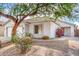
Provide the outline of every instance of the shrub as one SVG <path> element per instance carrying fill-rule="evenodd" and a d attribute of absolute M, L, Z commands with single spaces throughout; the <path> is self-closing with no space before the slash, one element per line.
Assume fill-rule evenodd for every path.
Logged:
<path fill-rule="evenodd" d="M 27 33 L 26 32 L 25 37 L 32 37 L 32 34 L 31 33 Z"/>
<path fill-rule="evenodd" d="M 21 39 L 18 44 L 17 46 L 20 50 L 22 55 L 23 54 L 27 52 L 26 51 L 30 50 L 32 42 L 32 41 L 31 37 L 25 37 Z"/>
<path fill-rule="evenodd" d="M 12 35 L 12 40 L 10 40 L 14 43 L 18 43 L 20 39 L 19 36 L 15 35 L 13 37 Z"/>
<path fill-rule="evenodd" d="M 48 40 L 49 38 L 49 36 L 43 36 L 42 39 L 44 40 Z"/>

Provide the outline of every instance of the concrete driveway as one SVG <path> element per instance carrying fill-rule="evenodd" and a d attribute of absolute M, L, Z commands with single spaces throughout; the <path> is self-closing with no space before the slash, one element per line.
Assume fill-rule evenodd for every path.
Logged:
<path fill-rule="evenodd" d="M 79 37 L 62 37 L 60 38 L 56 38 L 48 41 L 44 41 L 38 40 L 36 43 L 39 45 L 48 47 L 64 52 L 62 53 L 66 53 L 63 55 L 70 56 L 79 56 Z"/>
<path fill-rule="evenodd" d="M 59 38 L 55 38 L 55 40 L 74 40 L 79 41 L 79 37 L 61 37 Z"/>

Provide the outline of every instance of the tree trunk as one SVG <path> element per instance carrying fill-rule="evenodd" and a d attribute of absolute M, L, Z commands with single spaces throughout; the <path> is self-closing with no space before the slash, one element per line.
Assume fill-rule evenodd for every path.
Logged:
<path fill-rule="evenodd" d="M 14 44 L 14 39 L 15 41 L 14 37 L 16 36 L 18 25 L 19 27 L 19 23 L 17 22 L 16 22 L 13 27 L 12 32 L 12 38 L 11 39 Z"/>

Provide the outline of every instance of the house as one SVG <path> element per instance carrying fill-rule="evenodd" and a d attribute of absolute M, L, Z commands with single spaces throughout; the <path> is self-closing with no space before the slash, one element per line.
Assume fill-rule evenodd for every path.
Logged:
<path fill-rule="evenodd" d="M 14 23 L 12 20 L 10 20 L 6 22 L 4 26 L 5 26 L 4 35 L 4 37 L 9 37 L 10 39 L 11 35 L 11 34 Z M 25 29 L 25 24 L 22 22 L 19 26 L 17 30 L 17 34 L 20 36 L 21 36 L 25 33 L 24 29 L 25 31 L 24 27 Z"/>
<path fill-rule="evenodd" d="M 25 27 L 25 32 L 28 32 L 32 34 L 34 38 L 40 38 L 45 35 L 50 37 L 51 38 L 55 38 L 56 36 L 56 31 L 58 28 L 62 28 L 64 30 L 64 34 L 62 35 L 67 36 L 74 36 L 74 32 L 75 26 L 74 24 L 63 21 L 56 21 L 54 24 L 53 19 L 51 19 L 47 17 L 37 17 L 35 18 L 34 18 L 26 20 Z"/>
<path fill-rule="evenodd" d="M 35 17 L 37 18 L 33 18 L 25 20 L 21 23 L 17 30 L 17 34 L 18 32 L 20 36 L 21 33 L 21 35 L 25 33 L 31 33 L 34 39 L 35 38 L 40 38 L 45 35 L 50 37 L 51 38 L 55 38 L 56 36 L 56 32 L 58 28 L 62 28 L 64 30 L 64 34 L 62 35 L 67 36 L 74 36 L 74 33 L 75 25 L 64 21 L 56 21 L 54 24 L 53 19 L 51 19 L 47 17 Z M 8 21 L 5 25 L 5 29 L 4 33 L 5 31 L 4 36 L 7 37 L 11 37 L 11 33 L 13 25 L 14 24 L 13 21 Z"/>

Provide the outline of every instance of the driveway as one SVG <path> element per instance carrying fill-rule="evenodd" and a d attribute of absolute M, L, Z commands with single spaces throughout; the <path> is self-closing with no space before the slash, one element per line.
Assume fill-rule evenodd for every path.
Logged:
<path fill-rule="evenodd" d="M 66 54 L 63 55 L 70 56 L 79 56 L 79 37 L 62 37 L 60 38 L 56 38 L 51 40 L 45 41 L 38 40 L 36 43 L 39 45 L 49 47 L 57 50 L 62 51 Z"/>
<path fill-rule="evenodd" d="M 55 40 L 72 40 L 79 41 L 79 37 L 62 37 L 58 38 L 55 38 Z"/>

